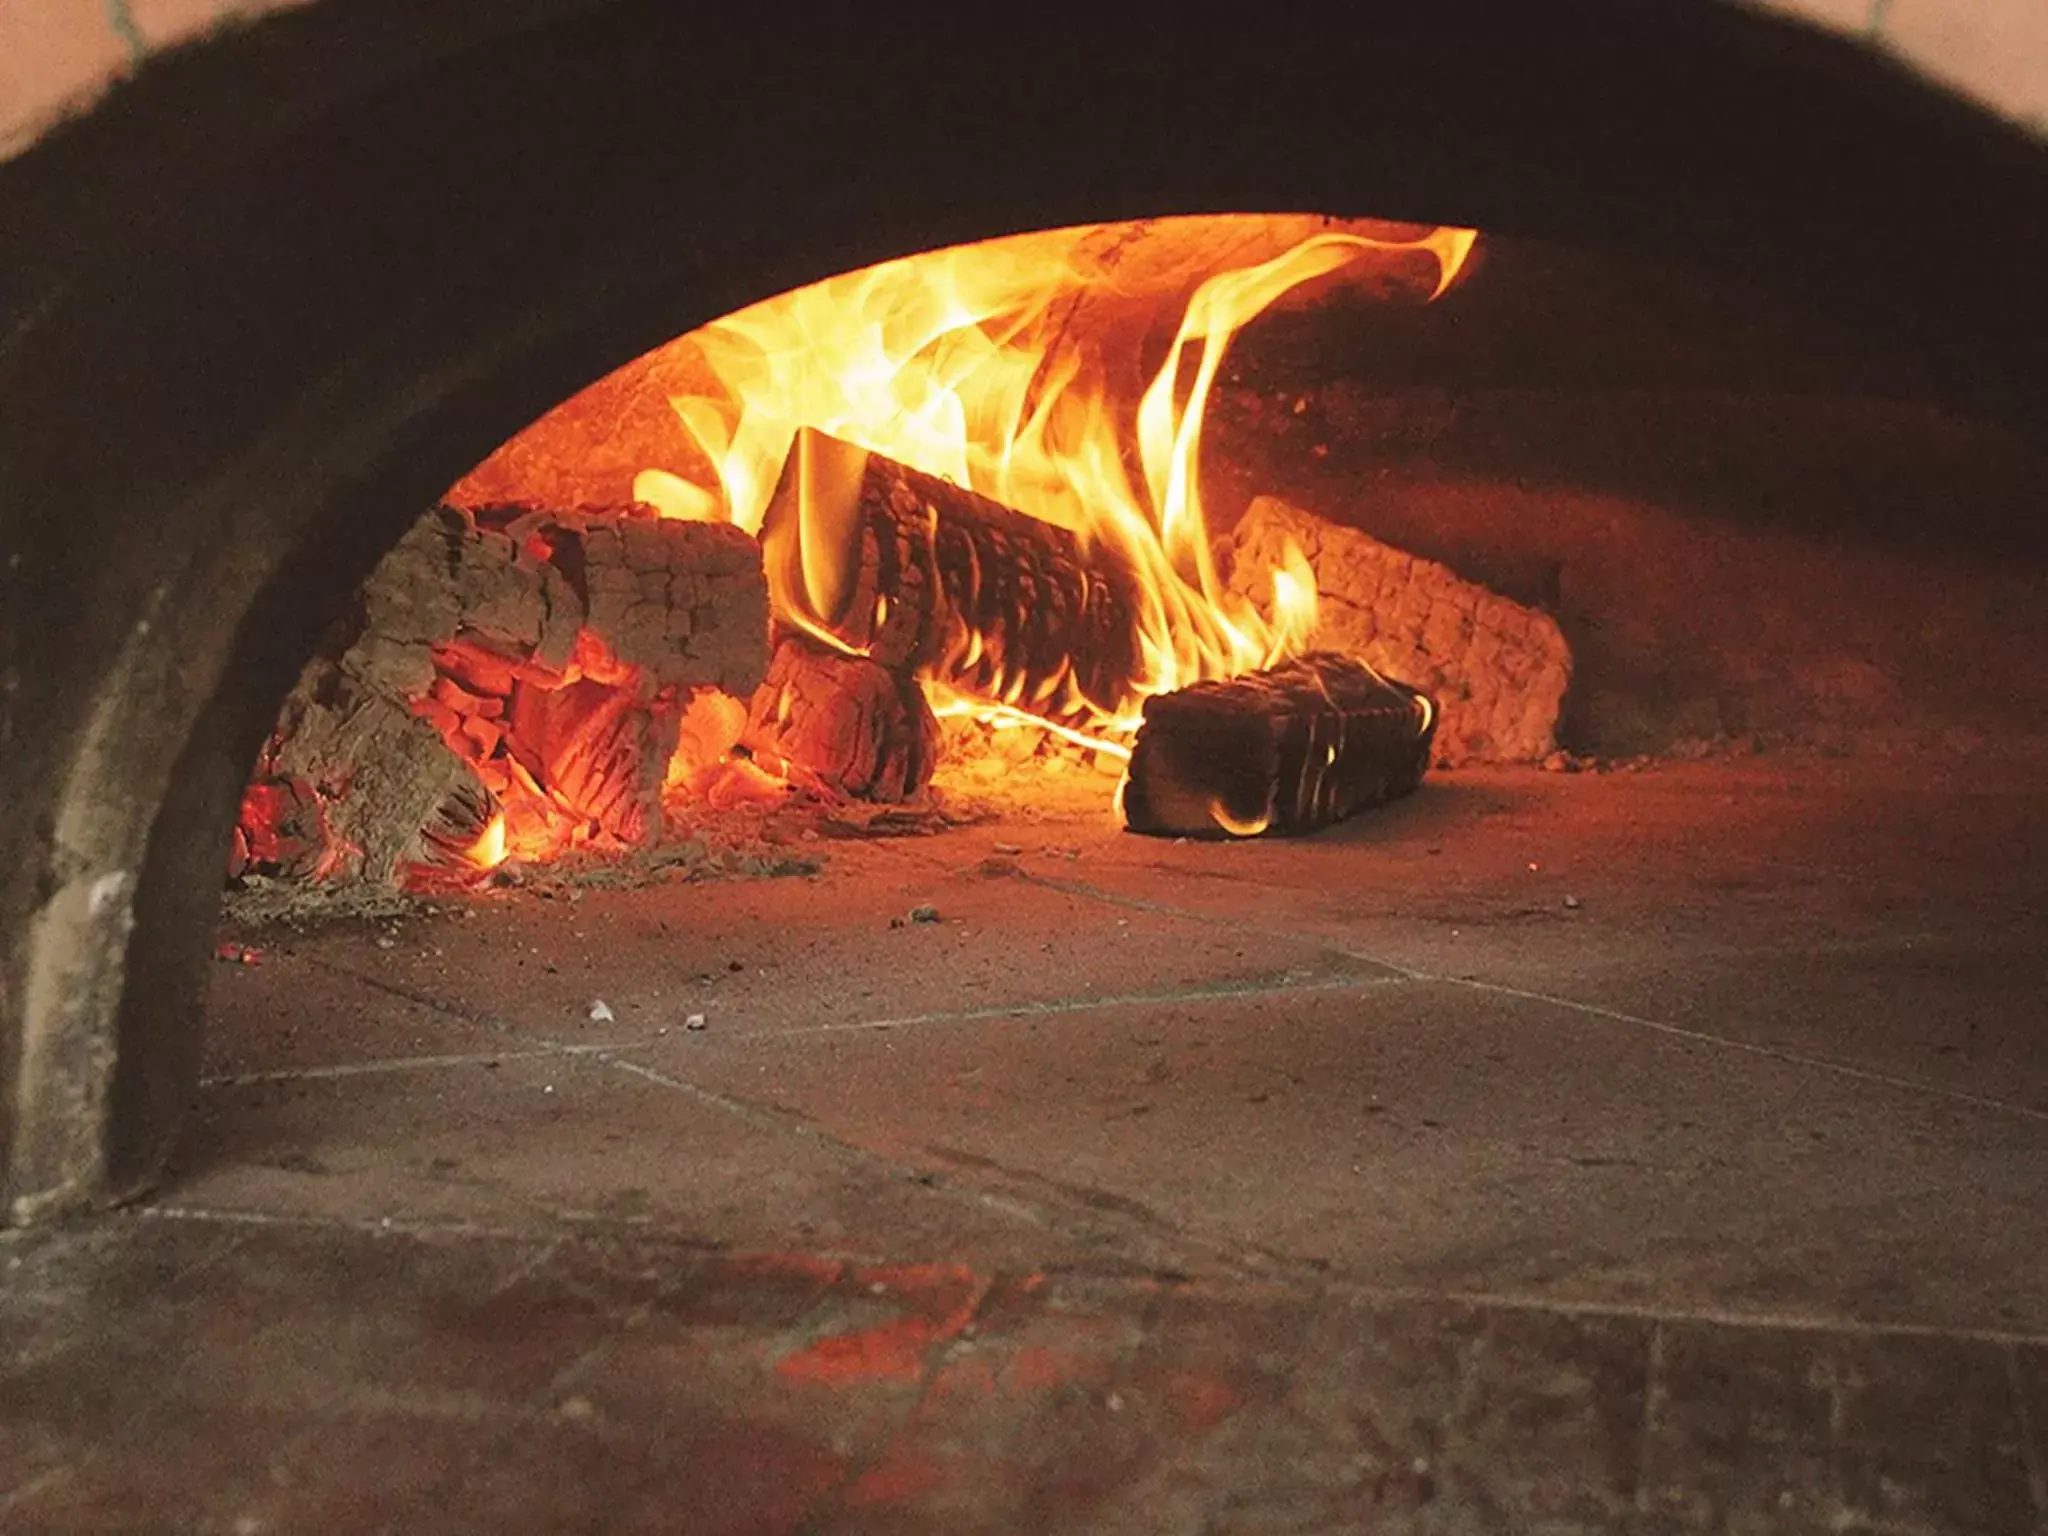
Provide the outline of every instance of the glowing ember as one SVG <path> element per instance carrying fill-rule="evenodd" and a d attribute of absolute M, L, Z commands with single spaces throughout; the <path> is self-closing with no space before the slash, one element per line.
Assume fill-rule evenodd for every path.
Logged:
<path fill-rule="evenodd" d="M 506 822 L 504 814 L 500 812 L 493 816 L 478 841 L 463 853 L 464 859 L 479 870 L 488 872 L 504 862 L 507 855 Z"/>

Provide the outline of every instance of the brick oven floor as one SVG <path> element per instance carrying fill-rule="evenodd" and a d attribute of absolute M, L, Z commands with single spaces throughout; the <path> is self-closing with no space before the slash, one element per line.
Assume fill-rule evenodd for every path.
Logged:
<path fill-rule="evenodd" d="M 1456 773 L 1388 812 L 1311 841 L 1220 846 L 1121 837 L 1102 815 L 1021 819 L 904 841 L 827 843 L 820 876 L 496 899 L 464 913 L 268 936 L 262 965 L 218 967 L 208 1085 L 175 1182 L 142 1209 L 71 1230 L 0 1237 L 0 1527 L 8 1530 L 842 1532 L 2031 1532 L 2048 1519 L 2048 792 L 1891 767 L 1759 760 L 1612 774 Z"/>

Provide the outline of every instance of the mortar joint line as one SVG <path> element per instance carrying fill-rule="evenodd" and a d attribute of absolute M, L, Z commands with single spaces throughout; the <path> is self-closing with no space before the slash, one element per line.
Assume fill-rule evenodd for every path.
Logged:
<path fill-rule="evenodd" d="M 485 1052 L 448 1053 L 406 1057 L 380 1057 L 364 1061 L 222 1074 L 201 1078 L 199 1086 L 206 1089 L 229 1089 L 273 1083 L 309 1081 L 433 1071 L 467 1066 L 558 1057 L 602 1057 L 617 1051 L 632 1049 L 638 1042 L 611 1044 L 582 1044 L 542 1042 L 529 1046 Z"/>
<path fill-rule="evenodd" d="M 2025 1384 L 2019 1371 L 2018 1344 L 2008 1341 L 2003 1348 L 2004 1364 L 2020 1436 L 2022 1457 L 2038 1521 L 2043 1531 L 2048 1531 L 2048 1465 L 2044 1465 L 2043 1447 L 2036 1430 Z"/>
<path fill-rule="evenodd" d="M 1747 1312 L 1715 1307 L 1672 1308 L 1614 1300 L 1575 1300 L 1543 1295 L 1386 1285 L 1346 1280 L 1340 1276 L 1330 1287 L 1332 1293 L 1359 1300 L 1408 1303 L 1429 1301 L 1484 1310 L 1521 1312 L 1567 1318 L 1629 1319 L 1666 1325 L 1783 1332 L 1860 1339 L 1934 1339 L 2002 1346 L 2048 1348 L 2048 1333 L 1971 1326 L 1907 1322 L 1892 1323 L 1795 1313 Z"/>
<path fill-rule="evenodd" d="M 2048 1124 L 2048 1112 L 2024 1104 L 1861 1067 L 1831 1059 L 1739 1039 L 1565 997 L 1470 977 L 1438 976 L 1417 972 L 1414 979 L 1554 1006 L 1672 1037 L 1836 1075 L 1851 1080 L 1922 1094 Z"/>
<path fill-rule="evenodd" d="M 1045 1017 L 1123 1007 L 1189 1004 L 1315 992 L 1358 990 L 1407 982 L 1407 976 L 1349 976 L 1229 982 L 1148 992 L 1023 1001 L 956 1010 L 940 1010 L 917 1014 L 753 1032 L 742 1039 L 778 1039 L 821 1034 L 862 1032 L 1024 1017 Z"/>
<path fill-rule="evenodd" d="M 1381 974 L 1225 982 L 1148 992 L 1037 1000 L 851 1021 L 749 1031 L 731 1037 L 748 1041 L 898 1029 L 937 1024 L 970 1023 L 1009 1017 L 1053 1016 L 1113 1007 L 1185 1004 L 1312 992 L 1354 990 L 1436 978 L 1318 944 L 1325 953 L 1374 966 Z M 494 1034 L 528 1044 L 526 1054 L 589 1055 L 604 1059 L 653 1044 L 653 1038 L 597 1046 L 552 1040 L 492 1015 L 467 1009 L 412 988 L 329 961 L 309 958 L 309 963 Z M 315 1068 L 282 1070 L 275 1076 L 346 1075 L 342 1069 Z M 265 1081 L 265 1074 L 251 1074 L 235 1081 Z M 449 1057 L 448 1065 L 464 1065 L 464 1058 Z M 427 1065 L 439 1064 L 439 1058 L 418 1058 Z M 490 1059 L 492 1053 L 477 1053 L 480 1059 Z"/>
<path fill-rule="evenodd" d="M 1575 1300 L 1541 1295 L 1389 1285 L 1358 1281 L 1301 1266 L 1299 1273 L 1200 1276 L 1177 1270 L 1136 1271 L 1075 1265 L 1056 1267 L 1058 1276 L 1082 1281 L 1103 1280 L 1163 1294 L 1178 1290 L 1199 1293 L 1218 1286 L 1279 1287 L 1304 1296 L 1369 1302 L 1446 1304 L 1482 1311 L 1504 1311 L 1572 1318 L 1603 1318 L 1650 1323 L 1865 1339 L 1926 1339 L 2048 1351 L 2048 1332 L 1911 1322 L 1890 1323 L 1792 1313 L 1744 1312 L 1711 1308 L 1678 1309 L 1610 1300 Z M 576 1239 L 580 1231 L 522 1229 L 434 1219 L 345 1218 L 308 1213 L 279 1213 L 241 1208 L 161 1204 L 136 1207 L 135 1219 L 338 1232 L 365 1237 L 398 1236 L 499 1242 L 544 1246 Z M 714 1260 L 744 1253 L 673 1234 L 650 1231 L 625 1233 L 628 1238 Z M 873 1256 L 850 1252 L 829 1254 L 848 1263 L 874 1262 Z M 224 1247 L 189 1266 L 192 1272 L 225 1256 Z"/>
<path fill-rule="evenodd" d="M 1309 936 L 1281 934 L 1265 929 L 1245 929 L 1268 937 L 1296 939 L 1355 962 L 1377 966 L 1405 981 L 1454 987 L 1553 1006 L 1671 1037 L 1739 1052 L 1864 1083 L 1925 1095 L 2047 1124 L 2048 1112 L 2015 1102 L 1710 1032 L 1571 998 L 1475 977 L 1447 975 L 1397 963 L 1368 953 Z M 1026 876 L 1038 883 L 1108 905 L 1130 907 L 1214 927 L 1224 920 L 1172 906 L 1106 892 L 1085 883 Z"/>
<path fill-rule="evenodd" d="M 1650 1515 L 1652 1488 L 1651 1477 L 1665 1366 L 1665 1320 L 1653 1317 L 1649 1324 L 1649 1337 L 1645 1357 L 1644 1400 L 1635 1474 L 1634 1507 L 1638 1515 Z"/>

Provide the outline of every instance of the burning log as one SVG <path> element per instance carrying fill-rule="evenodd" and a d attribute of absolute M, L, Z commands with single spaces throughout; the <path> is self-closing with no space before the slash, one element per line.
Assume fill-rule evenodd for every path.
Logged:
<path fill-rule="evenodd" d="M 777 647 L 766 682 L 756 691 L 741 744 L 766 768 L 853 798 L 896 804 L 914 797 L 928 785 L 939 752 L 939 726 L 916 680 L 868 659 L 827 651 L 804 640 L 790 637 Z"/>
<path fill-rule="evenodd" d="M 1557 719 L 1573 672 L 1570 650 L 1554 619 L 1460 578 L 1443 565 L 1411 556 L 1360 531 L 1327 523 L 1270 496 L 1254 501 L 1235 531 L 1231 588 L 1253 600 L 1262 598 L 1285 549 L 1299 547 L 1315 573 L 1320 603 L 1316 645 L 1359 657 L 1375 669 L 1425 690 L 1442 709 L 1434 740 L 1434 762 L 1538 760 L 1554 751 Z"/>
<path fill-rule="evenodd" d="M 1312 831 L 1415 789 L 1427 766 L 1436 711 L 1426 694 L 1387 680 L 1362 663 L 1335 653 L 1318 651 L 1266 671 L 1196 685 L 1146 700 L 1122 796 L 1123 816 L 1131 831 L 1188 836 L 1291 834 Z"/>
<path fill-rule="evenodd" d="M 497 801 L 468 764 L 448 750 L 432 727 L 395 701 L 363 685 L 330 660 L 316 660 L 288 703 L 279 731 L 245 798 L 229 872 L 310 880 L 334 879 L 395 887 L 410 866 L 438 864 L 475 841 L 497 809 Z"/>
<path fill-rule="evenodd" d="M 357 633 L 339 638 L 295 688 L 247 797 L 229 872 L 399 885 L 420 868 L 479 868 L 508 855 L 536 858 L 578 846 L 631 849 L 660 834 L 662 790 L 680 716 L 693 693 L 710 686 L 745 695 L 762 678 L 767 606 L 755 542 L 731 526 L 659 521 L 644 508 L 594 512 L 436 508 L 413 527 L 365 583 Z"/>
<path fill-rule="evenodd" d="M 797 435 L 761 527 L 763 559 L 778 615 L 793 628 L 819 633 L 889 669 L 938 679 L 979 697 L 998 698 L 1052 718 L 1070 714 L 1082 698 L 1113 709 L 1136 672 L 1137 579 L 1116 551 L 953 484 L 810 429 Z"/>

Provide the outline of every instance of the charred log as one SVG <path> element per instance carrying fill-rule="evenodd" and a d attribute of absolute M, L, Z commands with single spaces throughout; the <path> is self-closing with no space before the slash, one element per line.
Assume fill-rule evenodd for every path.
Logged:
<path fill-rule="evenodd" d="M 943 681 L 975 695 L 1002 699 L 1053 717 L 1074 713 L 1081 698 L 1113 708 L 1136 670 L 1137 582 L 1126 560 L 1104 545 L 1085 546 L 1077 536 L 944 480 L 807 428 L 798 433 L 763 523 L 761 541 L 770 583 L 793 628 L 825 633 L 883 666 Z"/>
<path fill-rule="evenodd" d="M 435 865 L 474 841 L 497 809 L 497 801 L 468 764 L 449 750 L 431 726 L 401 704 L 363 685 L 331 662 L 319 661 L 310 667 L 245 798 L 229 874 L 263 874 L 286 878 L 396 886 L 411 865 Z"/>
<path fill-rule="evenodd" d="M 765 683 L 755 694 L 742 744 L 763 766 L 813 787 L 860 799 L 896 804 L 915 797 L 929 782 L 939 752 L 940 728 L 916 680 L 870 660 L 829 651 L 792 637 L 778 645 Z"/>
<path fill-rule="evenodd" d="M 1428 765 L 1435 710 L 1425 694 L 1384 678 L 1350 657 L 1319 651 L 1264 672 L 1199 684 L 1147 700 L 1121 800 L 1126 824 L 1133 831 L 1188 836 L 1243 836 L 1310 832 L 1415 789 Z"/>
<path fill-rule="evenodd" d="M 644 509 L 566 512 L 510 507 L 466 511 L 441 506 L 414 526 L 366 582 L 353 632 L 308 671 L 291 697 L 246 801 L 230 871 L 399 885 L 414 867 L 461 866 L 499 815 L 498 847 L 525 856 L 587 846 L 625 850 L 648 842 L 661 831 L 663 782 L 681 713 L 695 692 L 710 685 L 745 695 L 761 680 L 766 651 L 766 600 L 755 542 L 731 526 L 661 522 Z"/>

